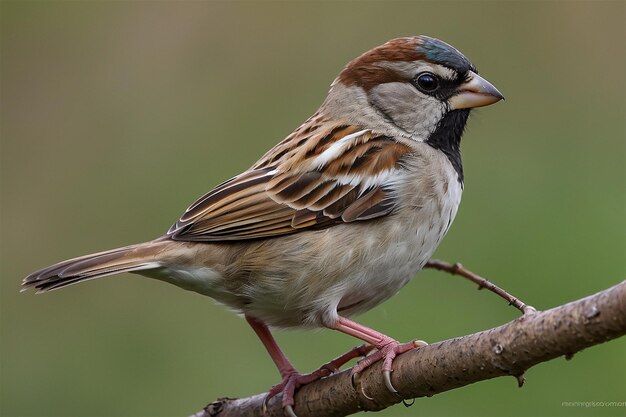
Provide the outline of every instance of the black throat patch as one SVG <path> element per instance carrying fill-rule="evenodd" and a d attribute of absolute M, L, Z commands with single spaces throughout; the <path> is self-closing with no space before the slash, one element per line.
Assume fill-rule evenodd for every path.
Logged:
<path fill-rule="evenodd" d="M 462 184 L 464 179 L 461 157 L 460 144 L 461 139 L 470 111 L 469 109 L 460 109 L 448 112 L 442 119 L 426 142 L 430 146 L 441 151 L 445 154 L 457 173 L 459 182 Z"/>

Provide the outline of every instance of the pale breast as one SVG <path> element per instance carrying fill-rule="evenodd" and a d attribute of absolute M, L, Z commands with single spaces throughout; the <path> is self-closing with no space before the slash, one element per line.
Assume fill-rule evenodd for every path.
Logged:
<path fill-rule="evenodd" d="M 462 184 L 458 181 L 456 173 L 443 155 L 437 152 L 429 152 L 430 147 L 412 166 L 412 173 L 407 176 L 400 189 L 403 194 L 402 204 L 399 210 L 380 225 L 372 225 L 369 231 L 370 236 L 368 250 L 370 254 L 359 271 L 355 271 L 352 284 L 339 303 L 338 308 L 340 314 L 348 315 L 366 311 L 392 296 L 414 276 L 432 256 L 437 247 L 447 232 L 457 212 L 462 192 Z M 429 171 L 430 175 L 425 176 L 424 173 Z"/>

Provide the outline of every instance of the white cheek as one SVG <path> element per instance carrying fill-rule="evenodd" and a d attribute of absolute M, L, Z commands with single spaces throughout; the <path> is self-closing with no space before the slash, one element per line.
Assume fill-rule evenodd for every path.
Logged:
<path fill-rule="evenodd" d="M 384 84 L 374 87 L 368 94 L 372 105 L 378 109 L 384 116 L 393 121 L 393 123 L 407 132 L 417 140 L 425 141 L 435 129 L 439 121 L 442 117 L 445 111 L 445 105 L 435 98 L 424 94 L 419 91 L 409 83 L 404 83 L 397 82 Z"/>

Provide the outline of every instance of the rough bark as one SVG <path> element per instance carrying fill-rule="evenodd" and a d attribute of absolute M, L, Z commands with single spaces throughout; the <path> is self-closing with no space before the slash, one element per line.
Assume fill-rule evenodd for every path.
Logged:
<path fill-rule="evenodd" d="M 626 280 L 619 284 L 596 294 L 546 311 L 531 311 L 521 317 L 502 326 L 470 335 L 444 341 L 405 353 L 395 360 L 392 381 L 400 395 L 391 394 L 384 385 L 380 365 L 376 364 L 362 373 L 357 391 L 352 387 L 349 371 L 344 371 L 302 387 L 297 393 L 295 411 L 299 417 L 327 416 L 332 417 L 344 416 L 366 410 L 370 411 L 381 410 L 404 400 L 433 395 L 479 381 L 501 376 L 514 376 L 522 385 L 524 372 L 534 365 L 562 356 L 568 357 L 581 350 L 626 335 Z M 280 395 L 270 400 L 265 414 L 263 410 L 264 393 L 250 397 L 238 399 L 223 398 L 211 403 L 191 417 L 249 417 L 255 416 L 284 417 Z"/>

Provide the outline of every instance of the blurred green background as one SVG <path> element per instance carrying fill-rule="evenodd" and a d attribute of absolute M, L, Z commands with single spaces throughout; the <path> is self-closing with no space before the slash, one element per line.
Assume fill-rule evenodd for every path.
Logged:
<path fill-rule="evenodd" d="M 31 271 L 63 259 L 149 239 L 162 234 L 197 196 L 244 169 L 315 111 L 342 65 L 366 50 L 395 37 L 422 33 L 441 38 L 461 49 L 506 96 L 507 101 L 475 112 L 463 143 L 467 190 L 456 221 L 436 257 L 462 262 L 542 310 L 612 286 L 626 277 L 626 127 L 625 2 L 347 2 L 343 3 L 75 2 L 1 1 L 1 325 L 0 412 L 2 416 L 186 416 L 219 396 L 246 396 L 264 391 L 279 380 L 275 368 L 254 334 L 242 320 L 206 298 L 150 279 L 129 275 L 94 281 L 42 296 L 18 292 L 20 280 Z M 626 408 L 563 408 L 562 401 L 626 401 L 626 338 L 578 353 L 570 363 L 561 358 L 530 369 L 524 389 L 517 389 L 514 378 L 500 378 L 417 401 L 410 410 L 397 405 L 378 416 L 623 416 Z M 390 301 L 358 319 L 403 341 L 416 337 L 433 342 L 493 327 L 517 317 L 516 311 L 490 293 L 478 291 L 463 279 L 427 270 Z M 329 331 L 309 332 L 279 332 L 278 340 L 301 371 L 311 370 L 357 343 L 349 337 Z"/>

